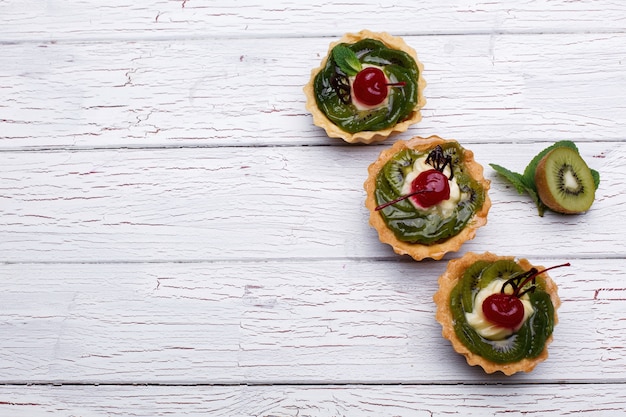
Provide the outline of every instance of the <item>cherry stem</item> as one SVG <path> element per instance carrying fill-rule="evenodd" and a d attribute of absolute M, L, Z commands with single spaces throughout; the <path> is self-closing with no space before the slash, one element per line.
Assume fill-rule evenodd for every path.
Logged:
<path fill-rule="evenodd" d="M 534 279 L 538 276 L 550 270 L 561 267 L 566 267 L 572 265 L 569 263 L 570 262 L 558 265 L 547 268 L 541 271 L 536 271 L 534 268 L 530 271 L 534 271 L 518 286 L 517 287 L 512 295 L 519 298 L 524 293 L 520 294 L 520 290 L 529 282 Z"/>
<path fill-rule="evenodd" d="M 406 84 L 406 82 L 402 82 L 404 81 L 400 82 L 392 83 L 388 83 L 385 85 L 394 87 L 396 86 L 400 87 L 404 87 Z"/>
<path fill-rule="evenodd" d="M 380 205 L 375 208 L 375 212 L 383 209 L 391 205 L 395 204 L 412 196 L 429 192 L 431 192 L 434 190 L 417 190 L 415 191 L 397 198 L 393 200 Z"/>

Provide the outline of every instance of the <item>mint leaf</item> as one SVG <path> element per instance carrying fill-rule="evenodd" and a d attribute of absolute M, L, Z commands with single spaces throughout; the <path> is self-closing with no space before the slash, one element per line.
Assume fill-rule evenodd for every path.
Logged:
<path fill-rule="evenodd" d="M 499 165 L 495 164 L 489 164 L 494 170 L 504 177 L 510 182 L 511 182 L 518 192 L 520 194 L 524 194 L 527 188 L 524 181 L 524 177 L 520 174 L 509 170 Z"/>
<path fill-rule="evenodd" d="M 543 217 L 544 213 L 547 208 L 547 207 L 540 199 L 538 194 L 536 190 L 536 188 L 527 188 L 526 190 L 537 207 L 539 216 Z M 533 185 L 534 187 L 534 182 Z"/>
<path fill-rule="evenodd" d="M 354 76 L 363 68 L 355 53 L 348 47 L 343 44 L 339 44 L 332 49 L 332 57 L 339 67 L 345 74 L 349 76 Z"/>
<path fill-rule="evenodd" d="M 510 182 L 520 194 L 528 193 L 538 208 L 538 215 L 543 216 L 546 207 L 540 200 L 535 187 L 534 178 L 530 181 L 523 175 L 509 170 L 508 169 L 496 164 L 489 164 L 494 170 Z"/>
<path fill-rule="evenodd" d="M 599 172 L 593 169 L 590 169 L 592 176 L 594 180 L 595 189 L 597 190 L 599 186 L 600 182 L 600 176 Z"/>

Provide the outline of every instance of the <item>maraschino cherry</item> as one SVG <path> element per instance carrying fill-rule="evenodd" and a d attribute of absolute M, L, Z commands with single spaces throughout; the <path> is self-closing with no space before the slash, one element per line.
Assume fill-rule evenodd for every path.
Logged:
<path fill-rule="evenodd" d="M 394 204 L 407 198 L 412 197 L 417 204 L 424 208 L 430 207 L 448 199 L 450 195 L 450 189 L 447 177 L 440 171 L 436 169 L 432 169 L 421 172 L 411 183 L 411 192 L 398 198 L 378 206 L 374 209 L 377 211 Z"/>
<path fill-rule="evenodd" d="M 483 313 L 486 319 L 493 324 L 508 329 L 516 329 L 522 322 L 524 318 L 524 307 L 520 299 L 521 296 L 530 291 L 534 290 L 534 286 L 522 292 L 523 287 L 537 276 L 545 272 L 558 267 L 570 266 L 569 262 L 539 271 L 535 267 L 524 274 L 515 277 L 503 284 L 502 290 L 489 296 L 483 301 L 482 308 Z M 504 292 L 506 285 L 511 285 L 515 289 L 511 295 Z M 519 279 L 523 282 L 516 283 Z"/>
<path fill-rule="evenodd" d="M 524 307 L 519 298 L 513 295 L 501 293 L 494 293 L 485 299 L 482 305 L 482 310 L 485 317 L 488 321 L 503 328 L 514 329 L 522 322 L 525 314 Z"/>
<path fill-rule="evenodd" d="M 353 83 L 353 91 L 355 99 L 362 104 L 369 106 L 375 106 L 382 103 L 386 98 L 388 94 L 388 87 L 393 86 L 404 86 L 405 82 L 389 83 L 383 71 L 376 67 L 367 67 L 358 72 Z"/>
<path fill-rule="evenodd" d="M 431 169 L 420 173 L 411 184 L 412 192 L 421 191 L 414 196 L 414 201 L 422 207 L 427 208 L 435 205 L 450 198 L 450 188 L 448 178 L 440 171 L 436 169 Z"/>

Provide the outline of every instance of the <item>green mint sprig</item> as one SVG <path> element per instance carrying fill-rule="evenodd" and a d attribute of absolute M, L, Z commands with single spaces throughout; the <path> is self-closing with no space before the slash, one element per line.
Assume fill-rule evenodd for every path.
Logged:
<path fill-rule="evenodd" d="M 528 193 L 537 207 L 539 216 L 543 216 L 547 207 L 540 199 L 537 190 L 534 178 L 536 169 L 539 163 L 544 156 L 553 149 L 559 147 L 568 147 L 578 152 L 578 149 L 572 141 L 559 141 L 554 144 L 546 148 L 534 157 L 525 169 L 523 174 L 517 173 L 509 170 L 497 164 L 489 164 L 492 168 L 510 182 L 520 194 Z M 600 175 L 598 171 L 590 169 L 594 180 L 594 185 L 597 190 L 600 182 Z"/>
<path fill-rule="evenodd" d="M 332 49 L 332 57 L 339 67 L 346 75 L 351 76 L 355 76 L 362 68 L 361 63 L 353 50 L 343 44 L 339 44 Z"/>

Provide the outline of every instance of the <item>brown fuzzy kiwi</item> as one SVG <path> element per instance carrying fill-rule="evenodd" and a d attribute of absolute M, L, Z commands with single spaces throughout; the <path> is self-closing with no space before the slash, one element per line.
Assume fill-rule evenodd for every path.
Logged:
<path fill-rule="evenodd" d="M 535 183 L 540 200 L 548 207 L 556 212 L 569 214 L 586 212 L 591 206 L 595 197 L 595 183 L 590 169 L 576 150 L 568 147 L 557 147 L 549 152 L 540 160 L 535 172 Z"/>

